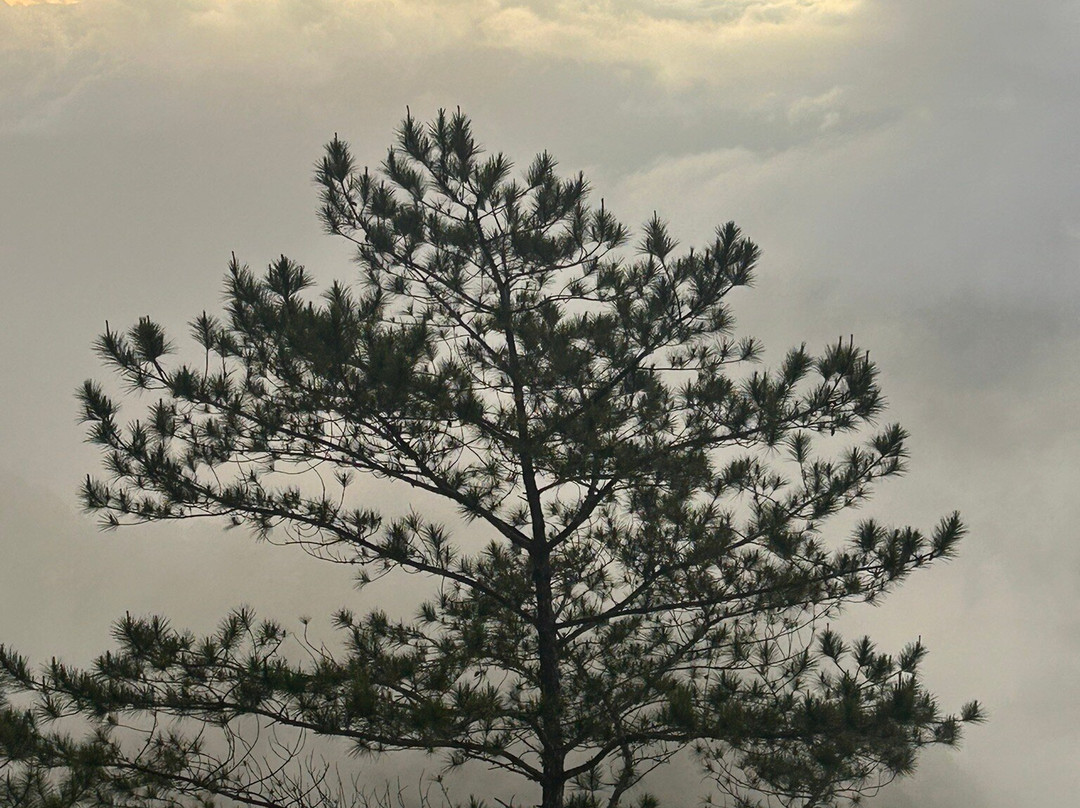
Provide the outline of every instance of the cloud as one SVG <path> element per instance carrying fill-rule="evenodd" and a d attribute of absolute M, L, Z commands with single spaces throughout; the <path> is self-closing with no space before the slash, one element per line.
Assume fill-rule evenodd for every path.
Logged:
<path fill-rule="evenodd" d="M 239 78 L 249 86 L 321 88 L 393 68 L 406 83 L 411 76 L 449 76 L 461 84 L 475 87 L 484 77 L 479 64 L 506 56 L 522 71 L 540 72 L 557 63 L 579 65 L 594 71 L 629 71 L 633 82 L 653 84 L 663 93 L 722 87 L 730 103 L 749 104 L 776 97 L 781 106 L 831 91 L 837 55 L 867 32 L 866 6 L 859 0 L 735 0 L 729 3 L 700 0 L 638 0 L 626 3 L 598 0 L 589 3 L 498 0 L 184 0 L 168 3 L 135 0 L 86 0 L 63 15 L 38 8 L 0 16 L 0 118 L 10 127 L 13 121 L 46 118 L 95 78 L 116 75 L 162 76 L 180 85 L 203 82 L 205 92 L 215 92 L 212 84 Z"/>
<path fill-rule="evenodd" d="M 575 59 L 594 64 L 641 66 L 663 84 L 682 88 L 697 83 L 708 85 L 732 85 L 737 77 L 767 72 L 782 64 L 785 70 L 814 69 L 815 63 L 828 62 L 829 50 L 857 35 L 861 3 L 855 0 L 707 3 L 685 2 L 589 3 L 561 3 L 505 5 L 482 20 L 480 28 L 485 41 L 529 55 Z"/>
<path fill-rule="evenodd" d="M 973 528 L 957 562 L 915 578 L 866 618 L 866 630 L 894 648 L 921 631 L 931 645 L 931 684 L 947 709 L 972 696 L 987 700 L 993 721 L 971 733 L 963 754 L 929 759 L 919 777 L 886 793 L 882 805 L 1010 806 L 1035 793 L 1040 806 L 1072 805 L 1076 711 L 1061 700 L 1080 655 L 1076 476 L 1075 375 L 1066 372 L 1080 351 L 1080 164 L 1075 160 L 1077 15 L 1075 5 L 1052 0 L 991 4 L 976 0 L 883 0 L 831 3 L 783 0 L 84 0 L 79 5 L 29 4 L 0 9 L 0 102 L 2 265 L 11 267 L 3 360 L 25 384 L 3 399 L 5 463 L 70 504 L 77 476 L 97 461 L 80 451 L 69 386 L 98 369 L 87 346 L 105 316 L 130 321 L 147 311 L 170 321 L 178 334 L 191 313 L 212 305 L 229 249 L 256 265 L 284 250 L 325 277 L 355 275 L 339 245 L 319 235 L 309 166 L 335 129 L 351 140 L 360 161 L 377 163 L 406 104 L 421 116 L 457 103 L 473 115 L 480 140 L 524 163 L 535 149 L 551 148 L 568 172 L 583 168 L 616 215 L 633 225 L 659 210 L 685 245 L 703 243 L 717 223 L 733 218 L 765 249 L 757 287 L 733 301 L 741 325 L 776 353 L 805 339 L 814 348 L 851 331 L 879 359 L 892 416 L 912 430 L 912 473 L 881 490 L 866 512 L 924 526 L 958 506 Z M 289 563 L 230 545 L 205 561 L 220 575 L 194 586 L 171 572 L 198 577 L 195 560 L 183 567 L 186 546 L 210 554 L 216 532 L 141 544 L 142 532 L 89 541 L 89 523 L 36 518 L 63 510 L 55 499 L 13 488 L 0 501 L 0 543 L 19 544 L 0 589 L 0 614 L 35 655 L 90 652 L 107 642 L 107 622 L 125 609 L 169 611 L 181 623 L 203 624 L 245 597 L 284 617 L 342 604 L 316 577 L 293 580 Z M 57 557 L 74 570 L 94 569 L 83 586 L 48 577 Z M 262 578 L 240 593 L 231 572 L 258 562 Z M 40 598 L 42 617 L 20 622 L 20 598 Z"/>

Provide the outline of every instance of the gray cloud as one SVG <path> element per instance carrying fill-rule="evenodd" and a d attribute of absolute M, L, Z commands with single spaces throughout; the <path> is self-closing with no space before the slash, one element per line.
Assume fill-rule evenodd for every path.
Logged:
<path fill-rule="evenodd" d="M 558 2 L 251 0 L 87 0 L 77 5 L 0 6 L 0 245 L 3 395 L 0 400 L 0 636 L 43 658 L 57 652 L 79 661 L 107 644 L 108 622 L 125 611 L 169 613 L 181 624 L 208 629 L 226 609 L 243 601 L 286 619 L 306 612 L 318 618 L 354 598 L 346 575 L 210 527 L 139 530 L 101 536 L 74 508 L 74 487 L 98 462 L 75 424 L 72 390 L 87 375 L 101 375 L 88 346 L 106 318 L 119 325 L 151 312 L 180 335 L 190 315 L 217 305 L 220 277 L 230 250 L 257 266 L 284 252 L 306 263 L 321 280 L 352 275 L 347 251 L 319 233 L 309 168 L 334 130 L 351 140 L 362 159 L 377 163 L 407 103 L 421 116 L 458 103 L 474 116 L 479 137 L 521 161 L 549 147 L 567 170 L 585 169 L 610 206 L 633 224 L 659 210 L 686 244 L 702 243 L 718 223 L 734 217 L 766 250 L 757 287 L 735 300 L 741 326 L 764 337 L 774 360 L 790 343 L 822 344 L 850 331 L 879 359 L 893 417 L 913 431 L 912 473 L 882 491 L 865 509 L 887 520 L 930 526 L 941 514 L 960 507 L 973 530 L 958 560 L 915 577 L 878 609 L 851 611 L 846 624 L 896 648 L 920 632 L 931 647 L 928 673 L 946 708 L 976 696 L 988 703 L 993 721 L 972 731 L 963 752 L 928 755 L 918 776 L 883 793 L 876 805 L 999 808 L 1030 801 L 1052 808 L 1074 802 L 1080 670 L 1080 564 L 1076 409 L 1080 388 L 1072 369 L 1080 352 L 1080 161 L 1076 161 L 1078 13 L 1071 4 L 912 0 L 872 2 Z"/>

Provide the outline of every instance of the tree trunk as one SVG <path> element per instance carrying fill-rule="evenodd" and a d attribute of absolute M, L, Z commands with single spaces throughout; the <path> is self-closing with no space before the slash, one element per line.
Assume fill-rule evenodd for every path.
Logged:
<path fill-rule="evenodd" d="M 564 801 L 565 768 L 564 763 L 566 753 L 561 726 L 562 716 L 561 678 L 559 666 L 559 651 L 552 591 L 552 572 L 541 497 L 536 481 L 530 425 L 525 400 L 525 383 L 520 369 L 515 332 L 512 326 L 512 306 L 510 285 L 500 278 L 499 268 L 490 252 L 485 249 L 485 256 L 500 291 L 500 315 L 506 317 L 502 330 L 506 339 L 508 374 L 512 383 L 519 444 L 518 457 L 530 514 L 532 534 L 529 550 L 533 586 L 536 598 L 536 626 L 538 639 L 540 706 L 540 735 L 542 766 L 542 808 L 562 808 Z M 473 217 L 483 246 L 484 236 L 474 209 Z"/>
<path fill-rule="evenodd" d="M 559 669 L 558 642 L 555 624 L 551 583 L 552 573 L 547 548 L 533 556 L 532 578 L 536 594 L 539 670 L 542 764 L 542 808 L 562 808 L 565 779 L 564 768 L 565 751 L 561 723 L 561 678 Z"/>

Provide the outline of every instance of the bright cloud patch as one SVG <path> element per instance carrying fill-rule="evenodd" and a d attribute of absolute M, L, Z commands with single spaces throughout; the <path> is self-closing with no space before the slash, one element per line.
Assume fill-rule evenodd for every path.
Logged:
<path fill-rule="evenodd" d="M 832 49 L 859 38 L 864 0 L 516 0 L 307 0 L 303 3 L 280 0 L 178 0 L 149 15 L 141 0 L 84 0 L 86 14 L 68 24 L 76 27 L 75 35 L 93 31 L 94 46 L 126 62 L 145 61 L 156 69 L 180 61 L 264 65 L 291 62 L 302 70 L 306 64 L 328 74 L 342 61 L 354 62 L 365 54 L 383 53 L 393 59 L 409 59 L 441 52 L 513 51 L 525 57 L 635 67 L 667 85 L 726 84 L 739 77 L 768 76 L 776 72 L 815 73 Z M 80 0 L 2 0 L 9 5 L 69 4 Z M 190 67 L 179 62 L 173 66 L 184 72 Z"/>
<path fill-rule="evenodd" d="M 577 59 L 585 62 L 614 63 L 643 66 L 664 82 L 678 85 L 721 82 L 734 71 L 742 74 L 748 64 L 760 71 L 766 59 L 781 60 L 789 68 L 801 61 L 812 62 L 824 49 L 852 39 L 856 26 L 851 24 L 862 6 L 860 0 L 732 0 L 724 3 L 705 0 L 635 0 L 617 3 L 610 1 L 593 3 L 561 2 L 505 3 L 479 21 L 484 42 L 534 55 Z"/>

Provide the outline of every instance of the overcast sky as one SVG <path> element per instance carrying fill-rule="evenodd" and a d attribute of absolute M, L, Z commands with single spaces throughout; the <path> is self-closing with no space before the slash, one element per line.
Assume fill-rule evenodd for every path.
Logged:
<path fill-rule="evenodd" d="M 68 4 L 2 0 L 0 24 L 0 638 L 39 659 L 56 654 L 80 663 L 109 646 L 109 622 L 124 613 L 162 612 L 197 630 L 210 629 L 229 608 L 245 602 L 287 621 L 305 613 L 318 619 L 355 598 L 346 573 L 209 526 L 171 525 L 100 534 L 76 504 L 77 485 L 98 463 L 76 423 L 75 389 L 85 377 L 102 375 L 89 346 L 106 321 L 121 327 L 148 313 L 182 336 L 190 316 L 217 306 L 229 251 L 257 268 L 284 252 L 325 281 L 354 275 L 346 247 L 321 234 L 310 170 L 326 140 L 340 132 L 363 162 L 378 163 L 407 104 L 419 117 L 459 105 L 473 117 L 479 140 L 523 163 L 546 147 L 568 171 L 584 170 L 611 210 L 635 225 L 657 210 L 684 244 L 705 244 L 716 224 L 733 218 L 765 249 L 757 285 L 734 300 L 741 330 L 764 338 L 772 360 L 802 340 L 815 347 L 850 332 L 877 357 L 893 417 L 913 432 L 910 475 L 884 486 L 865 512 L 886 520 L 930 527 L 943 513 L 959 508 L 972 529 L 957 560 L 917 575 L 880 607 L 853 610 L 848 624 L 896 649 L 920 633 L 931 650 L 925 677 L 948 709 L 979 697 L 992 720 L 970 730 L 962 750 L 929 752 L 916 775 L 870 803 L 886 808 L 1074 807 L 1080 788 L 1080 373 L 1080 4 L 1072 0 L 605 0 L 88 0 Z"/>

